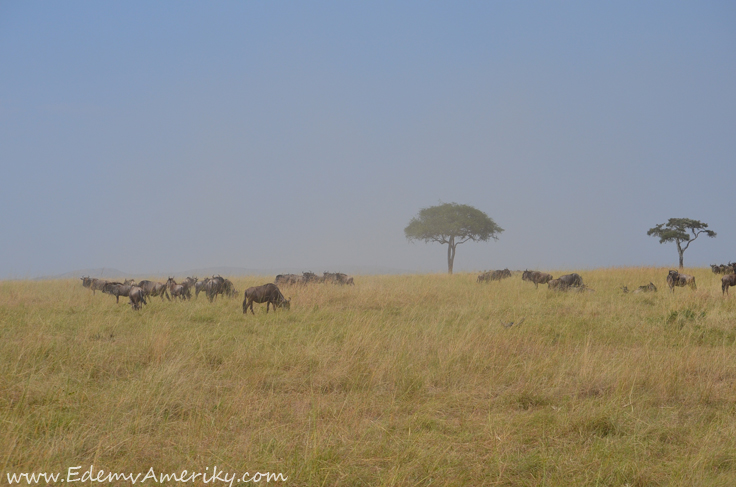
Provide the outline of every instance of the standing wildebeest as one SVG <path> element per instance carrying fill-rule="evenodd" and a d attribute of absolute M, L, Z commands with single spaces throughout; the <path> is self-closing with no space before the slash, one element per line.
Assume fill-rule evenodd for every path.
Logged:
<path fill-rule="evenodd" d="M 198 297 L 199 293 L 205 291 L 205 285 L 210 281 L 209 277 L 202 279 L 202 281 L 195 282 L 195 297 L 199 298 Z"/>
<path fill-rule="evenodd" d="M 277 275 L 275 279 L 274 284 L 280 285 L 284 285 L 305 284 L 307 282 L 305 277 L 294 274 L 285 274 L 281 275 Z"/>
<path fill-rule="evenodd" d="M 88 277 L 83 277 L 81 278 L 83 286 L 88 288 L 92 290 L 94 295 L 96 290 L 101 290 L 102 292 L 104 286 L 109 282 L 101 279 L 92 278 Z"/>
<path fill-rule="evenodd" d="M 670 270 L 667 277 L 667 281 L 668 285 L 674 294 L 674 287 L 676 286 L 680 287 L 689 286 L 693 289 L 697 289 L 695 280 L 694 276 L 686 275 L 674 270 Z"/>
<path fill-rule="evenodd" d="M 110 294 L 116 297 L 116 302 L 119 303 L 119 297 L 122 296 L 126 297 L 130 297 L 131 293 L 138 295 L 139 293 L 143 296 L 145 294 L 143 290 L 139 287 L 132 284 L 125 284 L 114 282 L 112 283 L 107 283 L 102 290 L 103 294 L 104 293 Z M 143 304 L 147 304 L 144 298 L 143 300 Z"/>
<path fill-rule="evenodd" d="M 548 282 L 554 278 L 550 274 L 534 271 L 525 270 L 522 275 L 522 280 L 533 282 L 535 284 L 535 288 L 538 288 L 538 284 L 544 284 Z"/>
<path fill-rule="evenodd" d="M 245 290 L 244 294 L 243 309 L 243 313 L 246 314 L 249 307 L 253 315 L 253 302 L 261 304 L 265 302 L 267 303 L 267 314 L 270 305 L 273 305 L 274 311 L 280 306 L 290 310 L 290 299 L 286 300 L 276 285 L 272 283 L 270 283 L 260 286 L 252 287 Z"/>
<path fill-rule="evenodd" d="M 729 274 L 724 276 L 723 276 L 721 280 L 722 282 L 722 294 L 727 296 L 729 287 L 734 286 L 736 286 L 736 274 Z"/>
<path fill-rule="evenodd" d="M 164 296 L 170 301 L 171 299 L 168 293 L 166 284 L 158 282 L 154 282 L 149 280 L 142 280 L 136 285 L 141 288 L 146 296 L 160 296 L 163 302 Z"/>
<path fill-rule="evenodd" d="M 191 293 L 188 286 L 181 284 L 176 283 L 173 277 L 169 277 L 166 284 L 170 293 L 172 298 L 178 297 L 183 300 L 191 298 Z"/>
<path fill-rule="evenodd" d="M 229 287 L 232 288 L 232 283 L 218 275 L 219 276 L 214 276 L 208 280 L 203 289 L 205 292 L 210 302 L 212 302 L 216 298 L 218 294 L 224 294 L 227 292 L 228 284 L 229 282 Z"/>
<path fill-rule="evenodd" d="M 129 298 L 129 303 L 133 310 L 140 310 L 143 304 L 147 304 L 145 297 L 145 293 L 143 289 L 139 287 L 135 286 L 131 286 L 128 294 Z"/>
<path fill-rule="evenodd" d="M 499 281 L 506 278 L 511 277 L 511 272 L 508 268 L 501 270 L 497 270 L 484 272 L 479 275 L 476 282 L 482 282 Z"/>

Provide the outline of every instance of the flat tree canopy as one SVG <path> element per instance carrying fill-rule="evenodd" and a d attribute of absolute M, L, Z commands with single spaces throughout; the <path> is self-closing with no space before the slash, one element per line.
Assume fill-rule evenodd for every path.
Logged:
<path fill-rule="evenodd" d="M 659 237 L 661 244 L 667 242 L 676 242 L 679 258 L 679 268 L 683 269 L 684 252 L 689 246 L 699 235 L 703 233 L 712 238 L 716 236 L 715 232 L 711 230 L 707 230 L 708 224 L 695 220 L 684 218 L 670 218 L 666 224 L 659 224 L 648 230 L 647 235 L 652 236 Z M 682 244 L 683 242 L 688 242 L 683 248 Z"/>
<path fill-rule="evenodd" d="M 417 217 L 413 218 L 405 229 L 406 238 L 410 241 L 420 240 L 426 242 L 435 242 L 448 245 L 448 273 L 452 274 L 456 246 L 470 240 L 475 241 L 487 241 L 492 238 L 496 240 L 504 230 L 483 212 L 471 206 L 454 203 L 446 203 L 440 205 L 421 209 Z"/>

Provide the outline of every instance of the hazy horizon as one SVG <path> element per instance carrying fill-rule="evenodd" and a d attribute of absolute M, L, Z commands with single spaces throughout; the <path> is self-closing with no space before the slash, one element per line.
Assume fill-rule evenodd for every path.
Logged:
<path fill-rule="evenodd" d="M 0 3 L 0 131 L 2 224 L 0 279 L 58 275 L 80 269 L 115 268 L 132 274 L 222 266 L 259 269 L 298 268 L 320 272 L 346 266 L 394 268 L 422 272 L 446 272 L 446 246 L 407 242 L 403 229 L 422 208 L 449 201 L 475 206 L 505 229 L 497 241 L 459 245 L 455 261 L 455 272 L 502 268 L 559 269 L 634 266 L 677 266 L 677 248 L 646 235 L 648 229 L 673 217 L 700 219 L 719 235 L 713 239 L 702 236 L 685 252 L 685 267 L 736 261 L 731 197 L 736 149 L 736 6 L 727 2 L 594 4 L 583 2 L 481 3 L 417 2 L 354 4 L 335 2 L 298 3 L 92 2 L 43 3 L 31 1 Z"/>

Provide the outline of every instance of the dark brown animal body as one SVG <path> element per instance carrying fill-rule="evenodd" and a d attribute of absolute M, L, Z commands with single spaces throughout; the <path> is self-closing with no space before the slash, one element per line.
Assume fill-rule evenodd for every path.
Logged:
<path fill-rule="evenodd" d="M 507 269 L 500 270 L 488 271 L 480 274 L 477 279 L 477 282 L 482 282 L 499 281 L 506 278 L 511 277 L 511 270 Z"/>
<path fill-rule="evenodd" d="M 168 293 L 166 284 L 158 282 L 154 282 L 149 280 L 142 280 L 136 285 L 142 289 L 145 296 L 160 296 L 162 301 L 166 297 L 170 301 L 171 299 Z"/>
<path fill-rule="evenodd" d="M 108 281 L 100 279 L 85 277 L 81 278 L 83 286 L 88 288 L 92 290 L 94 295 L 96 290 L 103 290 L 104 286 L 108 283 Z"/>
<path fill-rule="evenodd" d="M 583 285 L 583 281 L 581 276 L 576 273 L 571 273 L 573 274 L 564 275 L 558 278 L 565 286 L 574 287 L 579 287 Z"/>
<path fill-rule="evenodd" d="M 286 300 L 276 285 L 272 283 L 270 283 L 260 286 L 252 287 L 245 290 L 244 294 L 243 309 L 243 314 L 247 313 L 248 307 L 254 315 L 253 307 L 253 303 L 267 303 L 267 314 L 270 305 L 273 305 L 275 311 L 277 307 L 290 308 L 290 299 Z"/>
<path fill-rule="evenodd" d="M 140 287 L 133 284 L 107 283 L 102 291 L 105 293 L 110 294 L 116 297 L 116 302 L 119 303 L 119 296 L 129 297 L 130 303 L 134 310 L 140 309 L 141 304 L 147 304 L 144 290 Z"/>
<path fill-rule="evenodd" d="M 553 279 L 553 276 L 549 274 L 536 271 L 525 270 L 522 275 L 522 280 L 533 282 L 535 284 L 535 288 L 538 288 L 538 284 L 543 284 L 547 283 Z"/>
<path fill-rule="evenodd" d="M 729 274 L 724 276 L 723 276 L 721 280 L 722 282 L 722 294 L 727 296 L 729 287 L 734 286 L 736 286 L 736 274 Z"/>
<path fill-rule="evenodd" d="M 188 286 L 181 284 L 176 283 L 173 277 L 169 277 L 166 284 L 170 293 L 172 298 L 178 297 L 183 300 L 191 298 L 191 293 Z"/>
<path fill-rule="evenodd" d="M 278 285 L 284 285 L 305 284 L 307 282 L 304 276 L 300 276 L 295 274 L 284 274 L 282 275 L 277 275 L 275 279 L 274 283 Z"/>
<path fill-rule="evenodd" d="M 128 295 L 129 299 L 129 303 L 133 310 L 140 310 L 144 304 L 147 304 L 145 297 L 145 293 L 142 288 L 135 286 L 131 286 Z"/>
<path fill-rule="evenodd" d="M 668 285 L 673 293 L 675 286 L 680 287 L 689 286 L 693 289 L 697 289 L 694 276 L 686 275 L 674 270 L 670 270 L 667 277 L 667 281 Z"/>
<path fill-rule="evenodd" d="M 235 293 L 234 285 L 231 281 L 218 275 L 207 279 L 202 289 L 206 294 L 211 303 L 218 295 L 222 295 L 230 297 L 233 297 Z"/>
<path fill-rule="evenodd" d="M 354 285 L 353 278 L 343 273 L 336 273 L 324 272 L 322 277 L 320 281 L 325 283 L 329 283 L 337 285 Z"/>

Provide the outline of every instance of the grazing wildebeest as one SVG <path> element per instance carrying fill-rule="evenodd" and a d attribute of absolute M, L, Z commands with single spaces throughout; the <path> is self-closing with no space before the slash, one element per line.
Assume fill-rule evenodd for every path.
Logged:
<path fill-rule="evenodd" d="M 635 290 L 631 293 L 642 293 L 653 292 L 657 292 L 657 289 L 655 285 L 651 282 L 647 285 L 644 285 L 640 286 Z"/>
<path fill-rule="evenodd" d="M 680 287 L 689 286 L 693 289 L 697 289 L 694 276 L 686 275 L 674 270 L 670 270 L 667 277 L 667 281 L 668 285 L 674 294 L 674 287 L 676 286 Z"/>
<path fill-rule="evenodd" d="M 724 276 L 723 276 L 721 280 L 722 282 L 722 294 L 727 296 L 729 287 L 734 286 L 736 286 L 736 274 L 729 274 Z"/>
<path fill-rule="evenodd" d="M 245 290 L 244 294 L 243 309 L 243 313 L 246 314 L 249 307 L 253 315 L 253 302 L 261 304 L 265 302 L 267 303 L 267 314 L 270 305 L 273 305 L 275 311 L 277 307 L 283 307 L 290 310 L 290 300 L 285 299 L 283 295 L 275 284 L 270 283 L 260 286 L 252 287 Z"/>
<path fill-rule="evenodd" d="M 166 283 L 167 287 L 172 298 L 178 297 L 183 300 L 191 298 L 191 293 L 188 286 L 176 283 L 173 277 L 169 277 Z"/>
<path fill-rule="evenodd" d="M 142 288 L 135 286 L 131 286 L 128 295 L 129 299 L 129 303 L 133 310 L 140 310 L 143 304 L 147 304 L 145 297 L 145 293 Z"/>
<path fill-rule="evenodd" d="M 719 265 L 715 264 L 711 264 L 710 266 L 714 274 L 719 274 L 721 273 L 721 269 Z"/>
<path fill-rule="evenodd" d="M 533 282 L 535 284 L 535 288 L 538 288 L 538 284 L 544 284 L 548 282 L 554 278 L 550 274 L 544 273 L 537 271 L 533 271 L 525 270 L 522 275 L 522 280 Z"/>
<path fill-rule="evenodd" d="M 142 289 L 145 296 L 160 296 L 163 302 L 164 296 L 170 301 L 171 299 L 167 291 L 167 285 L 163 283 L 150 281 L 151 280 L 142 280 L 136 285 Z"/>
<path fill-rule="evenodd" d="M 583 281 L 581 276 L 576 273 L 571 273 L 573 274 L 564 275 L 558 278 L 565 286 L 574 287 L 578 287 L 583 285 Z"/>

